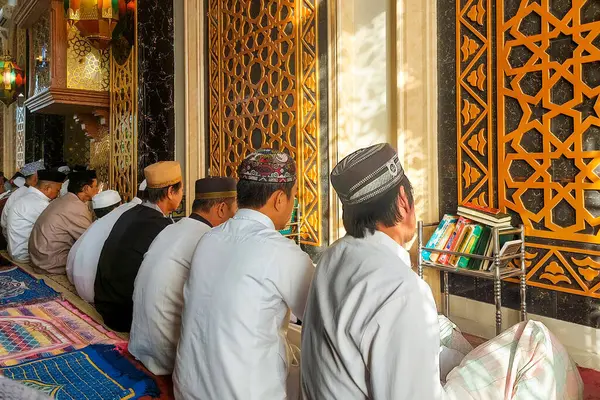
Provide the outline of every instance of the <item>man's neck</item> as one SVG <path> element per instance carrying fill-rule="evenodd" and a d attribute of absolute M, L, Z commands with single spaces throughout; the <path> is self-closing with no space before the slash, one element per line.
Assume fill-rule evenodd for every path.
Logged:
<path fill-rule="evenodd" d="M 379 224 L 376 229 L 381 232 L 385 234 L 401 246 L 404 246 L 406 242 L 405 238 L 406 236 L 403 229 L 396 227 L 387 227 L 381 224 Z"/>
<path fill-rule="evenodd" d="M 77 196 L 79 200 L 85 203 L 90 200 L 86 195 L 82 193 L 79 193 L 75 196 Z"/>
<path fill-rule="evenodd" d="M 192 213 L 197 215 L 198 216 L 199 216 L 208 222 L 213 227 L 218 226 L 219 224 L 219 222 L 208 213 L 203 212 L 199 211 L 192 211 Z"/>
<path fill-rule="evenodd" d="M 170 214 L 173 210 L 171 210 L 169 206 L 167 201 L 161 200 L 163 201 L 161 201 L 157 203 L 152 203 L 154 204 L 161 210 L 164 216 L 166 216 Z"/>

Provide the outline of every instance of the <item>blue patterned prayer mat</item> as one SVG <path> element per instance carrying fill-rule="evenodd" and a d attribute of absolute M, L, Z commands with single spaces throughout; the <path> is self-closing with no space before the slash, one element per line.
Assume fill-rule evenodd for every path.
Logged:
<path fill-rule="evenodd" d="M 161 394 L 158 386 L 151 376 L 139 369 L 122 354 L 122 350 L 110 345 L 94 345 L 68 353 L 27 362 L 18 365 L 0 369 L 1 373 L 6 377 L 18 381 L 27 386 L 41 391 L 57 400 L 65 400 L 80 399 L 93 400 L 138 399 L 142 397 L 159 398 Z"/>
<path fill-rule="evenodd" d="M 38 280 L 16 266 L 12 268 L 0 271 L 0 307 L 8 306 L 29 304 L 33 302 L 37 302 L 44 301 L 58 297 L 60 294 L 48 286 L 43 280 Z"/>

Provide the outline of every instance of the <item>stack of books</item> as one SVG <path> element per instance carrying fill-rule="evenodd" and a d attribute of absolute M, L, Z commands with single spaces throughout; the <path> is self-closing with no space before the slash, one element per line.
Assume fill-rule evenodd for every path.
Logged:
<path fill-rule="evenodd" d="M 426 248 L 443 250 L 460 253 L 465 255 L 453 255 L 422 250 L 423 261 L 438 264 L 474 270 L 489 271 L 493 265 L 493 261 L 469 257 L 468 254 L 474 254 L 489 257 L 493 256 L 493 241 L 492 228 L 499 228 L 499 240 L 500 256 L 516 255 L 521 249 L 521 242 L 515 234 L 503 234 L 501 231 L 511 229 L 511 215 L 500 213 L 500 210 L 485 208 L 466 203 L 458 208 L 458 215 L 445 215 L 427 244 Z M 504 261 L 500 267 L 504 268 L 509 261 Z"/>

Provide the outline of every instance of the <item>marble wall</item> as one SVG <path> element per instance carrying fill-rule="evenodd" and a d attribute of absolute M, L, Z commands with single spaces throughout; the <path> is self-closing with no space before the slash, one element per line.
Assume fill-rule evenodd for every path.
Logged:
<path fill-rule="evenodd" d="M 173 2 L 161 0 L 141 0 L 136 3 L 138 11 L 137 18 L 138 38 L 138 181 L 143 180 L 143 169 L 154 162 L 175 159 L 175 118 L 174 97 L 175 85 L 174 72 L 175 68 Z"/>
<path fill-rule="evenodd" d="M 41 159 L 44 159 L 46 165 L 53 166 L 59 166 L 63 161 L 63 150 L 65 126 L 65 117 L 57 115 L 34 114 L 27 111 L 26 117 L 25 154 L 25 161 L 26 163 Z"/>
<path fill-rule="evenodd" d="M 457 149 L 456 70 L 456 3 L 443 0 L 438 0 L 438 140 L 439 204 L 440 216 L 446 213 L 455 213 L 458 201 Z M 528 312 L 569 322 L 600 328 L 600 299 L 568 293 L 564 290 L 555 290 L 539 287 L 529 286 L 527 300 Z M 449 282 L 451 294 L 493 304 L 493 282 L 452 275 Z M 563 38 L 554 42 L 547 50 L 552 61 L 558 61 L 562 64 L 573 55 L 574 43 L 571 38 Z M 551 166 L 551 176 L 553 181 L 560 178 L 565 182 L 576 182 L 579 178 L 578 171 L 565 163 L 553 162 Z M 518 310 L 520 303 L 519 290 L 516 284 L 504 282 L 502 286 L 503 306 Z M 534 15 L 530 15 L 519 25 L 519 30 L 529 36 L 528 29 L 532 29 L 532 34 L 539 29 L 540 20 Z M 564 126 L 553 124 L 551 128 L 552 134 L 562 141 L 575 134 L 573 126 Z M 513 164 L 510 170 L 511 176 L 525 179 L 532 174 L 531 168 L 524 164 Z M 521 90 L 525 93 L 532 93 L 542 87 L 541 81 L 524 79 L 520 83 Z M 591 68 L 584 72 L 583 79 L 587 82 L 600 82 L 600 68 Z M 569 97 L 568 88 L 562 91 L 552 88 L 551 102 L 564 104 L 564 96 Z M 573 6 L 570 0 L 556 0 L 553 4 L 553 12 L 568 10 Z M 527 141 L 525 136 L 520 144 L 534 152 L 544 152 L 542 143 Z M 502 0 L 507 13 L 518 9 L 522 2 L 527 3 L 527 0 Z M 545 201 L 543 195 L 527 200 L 526 207 L 541 209 Z M 508 125 L 511 119 L 518 121 L 514 115 L 521 115 L 520 109 L 516 111 L 507 106 L 506 119 Z M 493 132 L 494 155 L 497 159 L 497 132 Z M 574 215 L 555 214 L 559 222 L 564 218 L 575 219 Z M 544 109 L 541 115 L 536 114 L 536 108 L 532 107 L 532 118 L 542 120 Z M 600 6 L 595 13 L 585 14 L 600 19 Z M 494 117 L 493 125 L 495 131 L 497 110 L 493 108 L 492 113 Z M 496 60 L 493 60 L 493 72 L 496 73 Z M 597 7 L 598 3 L 590 1 L 591 7 Z M 548 241 L 549 245 L 557 245 L 557 241 Z M 490 15 L 496 15 L 496 10 L 492 8 Z M 528 238 L 528 241 L 536 242 L 537 238 Z M 498 182 L 496 175 L 493 182 Z M 511 152 L 508 145 L 506 151 Z"/>

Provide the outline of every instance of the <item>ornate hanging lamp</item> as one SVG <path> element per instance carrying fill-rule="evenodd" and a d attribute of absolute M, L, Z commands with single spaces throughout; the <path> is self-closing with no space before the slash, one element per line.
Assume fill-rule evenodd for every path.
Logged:
<path fill-rule="evenodd" d="M 67 20 L 70 25 L 75 25 L 79 30 L 82 36 L 90 40 L 93 46 L 99 49 L 104 49 L 108 47 L 112 38 L 112 33 L 119 20 L 119 17 L 124 15 L 127 9 L 125 0 L 64 0 L 64 6 Z"/>
<path fill-rule="evenodd" d="M 8 106 L 17 100 L 18 96 L 24 94 L 25 86 L 25 77 L 23 69 L 17 66 L 15 60 L 10 55 L 0 56 L 0 70 L 2 74 L 2 90 L 0 90 L 0 100 L 7 106 Z"/>

